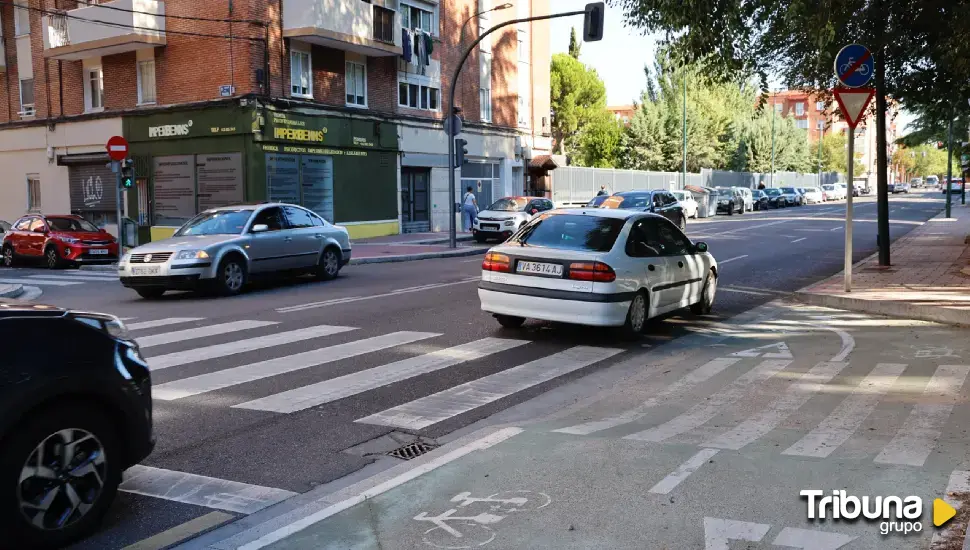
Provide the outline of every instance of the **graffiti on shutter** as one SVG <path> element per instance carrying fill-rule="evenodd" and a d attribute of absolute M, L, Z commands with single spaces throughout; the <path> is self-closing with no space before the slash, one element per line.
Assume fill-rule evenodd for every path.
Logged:
<path fill-rule="evenodd" d="M 102 164 L 94 164 L 90 165 L 78 165 L 69 167 L 69 187 L 71 208 L 72 212 L 110 212 L 115 210 L 116 204 L 115 175 L 109 168 Z"/>

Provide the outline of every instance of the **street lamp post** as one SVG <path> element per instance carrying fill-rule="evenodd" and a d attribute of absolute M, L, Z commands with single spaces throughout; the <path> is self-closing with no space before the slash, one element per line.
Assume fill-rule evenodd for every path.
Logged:
<path fill-rule="evenodd" d="M 686 70 L 683 75 L 683 118 L 682 122 L 683 142 L 683 158 L 682 181 L 682 189 L 686 189 L 687 161 L 687 83 Z"/>
<path fill-rule="evenodd" d="M 818 185 L 820 190 L 822 186 L 822 141 L 824 130 L 824 128 L 818 128 Z"/>
<path fill-rule="evenodd" d="M 771 150 L 771 172 L 769 182 L 769 186 L 773 188 L 773 181 L 775 169 L 775 117 L 776 111 L 774 102 L 772 102 L 772 127 Z"/>
<path fill-rule="evenodd" d="M 461 50 L 464 46 L 464 36 L 467 25 L 469 22 L 487 13 L 508 9 L 513 7 L 512 3 L 507 2 L 501 5 L 481 11 L 472 15 L 465 19 L 461 26 L 458 45 Z"/>

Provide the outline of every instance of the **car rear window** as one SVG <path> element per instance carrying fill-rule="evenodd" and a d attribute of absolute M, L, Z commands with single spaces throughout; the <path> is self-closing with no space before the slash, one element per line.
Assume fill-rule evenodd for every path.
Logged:
<path fill-rule="evenodd" d="M 528 246 L 539 246 L 548 248 L 604 252 L 611 250 L 625 222 L 623 219 L 571 214 L 546 214 L 526 228 L 523 233 L 511 242 Z"/>

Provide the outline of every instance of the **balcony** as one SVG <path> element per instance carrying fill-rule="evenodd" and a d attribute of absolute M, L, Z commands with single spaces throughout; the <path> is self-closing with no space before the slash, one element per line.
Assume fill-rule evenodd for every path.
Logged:
<path fill-rule="evenodd" d="M 391 0 L 376 1 L 372 4 L 356 0 L 283 0 L 283 35 L 287 38 L 293 38 L 305 42 L 373 57 L 398 56 L 402 53 L 400 13 L 385 6 L 391 5 Z"/>
<path fill-rule="evenodd" d="M 165 24 L 165 3 L 157 0 L 116 0 L 98 5 L 87 6 L 55 15 L 47 15 L 43 17 L 44 35 L 44 55 L 48 58 L 66 60 L 78 60 L 134 51 L 166 45 Z"/>

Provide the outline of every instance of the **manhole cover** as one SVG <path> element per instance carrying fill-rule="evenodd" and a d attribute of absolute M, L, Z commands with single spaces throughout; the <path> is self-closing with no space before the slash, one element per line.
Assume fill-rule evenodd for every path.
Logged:
<path fill-rule="evenodd" d="M 408 444 L 393 450 L 386 453 L 387 455 L 405 460 L 410 460 L 426 453 L 436 448 L 438 446 L 428 443 L 420 441 Z"/>

